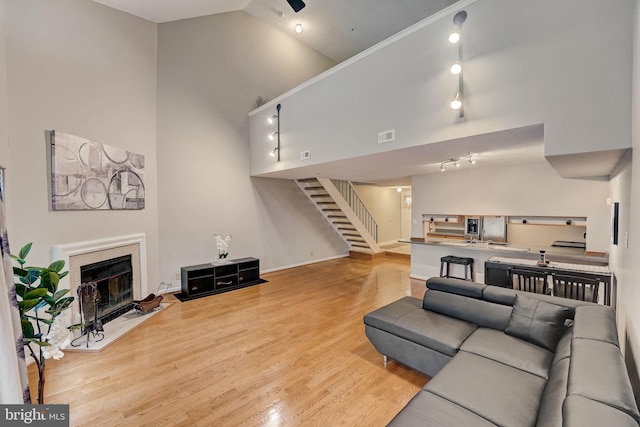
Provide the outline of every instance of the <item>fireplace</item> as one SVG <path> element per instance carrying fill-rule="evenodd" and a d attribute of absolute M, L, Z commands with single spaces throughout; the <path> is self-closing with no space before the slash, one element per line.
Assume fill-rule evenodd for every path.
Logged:
<path fill-rule="evenodd" d="M 81 272 L 84 267 L 127 256 L 131 257 L 130 275 L 132 284 L 131 299 L 141 299 L 148 294 L 146 255 L 146 238 L 144 234 L 135 234 L 90 241 L 62 244 L 53 247 L 51 253 L 51 260 L 64 260 L 70 274 L 60 281 L 60 287 L 71 289 L 71 295 L 76 298 L 69 313 L 68 323 L 73 324 L 83 322 L 80 313 L 80 304 L 77 295 L 77 289 L 80 283 L 86 283 Z M 94 279 L 104 279 L 95 275 Z"/>
<path fill-rule="evenodd" d="M 96 283 L 95 293 L 90 293 L 91 297 L 86 293 L 79 295 L 80 305 L 89 311 L 88 315 L 93 319 L 95 310 L 95 317 L 104 324 L 131 310 L 133 299 L 133 281 L 132 258 L 131 254 L 86 265 L 80 266 L 81 283 Z"/>

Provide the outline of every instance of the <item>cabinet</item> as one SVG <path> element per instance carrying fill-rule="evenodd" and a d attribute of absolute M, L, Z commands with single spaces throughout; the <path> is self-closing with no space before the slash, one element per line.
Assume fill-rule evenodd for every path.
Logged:
<path fill-rule="evenodd" d="M 192 297 L 209 295 L 223 292 L 248 286 L 262 282 L 260 278 L 259 259 L 249 257 L 246 258 L 231 260 L 224 264 L 204 264 L 181 267 L 181 286 L 182 294 L 187 297 Z"/>

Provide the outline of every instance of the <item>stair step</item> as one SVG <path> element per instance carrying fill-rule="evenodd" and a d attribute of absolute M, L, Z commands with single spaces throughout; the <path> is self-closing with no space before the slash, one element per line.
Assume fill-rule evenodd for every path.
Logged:
<path fill-rule="evenodd" d="M 348 233 L 343 233 L 343 236 L 357 237 L 361 237 L 360 234 Z M 349 229 L 350 232 L 353 229 Z"/>
<path fill-rule="evenodd" d="M 348 218 L 344 215 L 327 215 L 328 218 L 330 218 L 334 219 L 341 218 L 341 219 Z"/>
<path fill-rule="evenodd" d="M 315 198 L 324 198 L 329 197 L 331 196 L 327 193 L 323 194 L 311 194 L 310 197 Z"/>
<path fill-rule="evenodd" d="M 338 230 L 350 230 L 355 231 L 356 229 L 352 226 L 350 222 L 338 221 L 334 221 L 331 223 L 339 225 L 348 225 L 351 227 L 338 227 Z"/>
<path fill-rule="evenodd" d="M 309 186 L 304 188 L 306 190 L 324 190 L 326 189 L 322 186 Z"/>
<path fill-rule="evenodd" d="M 317 201 L 316 204 L 321 205 L 335 205 L 337 204 L 333 201 Z"/>
<path fill-rule="evenodd" d="M 354 242 L 365 243 L 367 242 L 363 239 L 361 238 L 355 238 L 357 239 L 351 238 L 347 238 L 346 240 L 350 242 Z"/>
<path fill-rule="evenodd" d="M 322 211 L 325 212 L 341 212 L 343 211 L 339 208 L 323 208 Z"/>
<path fill-rule="evenodd" d="M 364 248 L 369 248 L 369 246 L 365 244 L 364 245 L 355 243 L 354 242 L 351 246 L 355 247 Z"/>
<path fill-rule="evenodd" d="M 313 182 L 317 181 L 317 178 L 304 178 L 302 179 L 298 179 L 297 181 L 302 183 Z"/>

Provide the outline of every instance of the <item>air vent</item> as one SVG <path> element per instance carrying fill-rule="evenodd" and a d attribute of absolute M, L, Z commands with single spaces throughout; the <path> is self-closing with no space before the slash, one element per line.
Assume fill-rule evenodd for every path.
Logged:
<path fill-rule="evenodd" d="M 300 160 L 305 160 L 310 158 L 310 151 L 308 150 L 304 151 L 301 151 L 300 154 Z"/>
<path fill-rule="evenodd" d="M 384 131 L 378 133 L 378 144 L 391 142 L 395 140 L 395 130 L 393 129 L 391 130 Z"/>

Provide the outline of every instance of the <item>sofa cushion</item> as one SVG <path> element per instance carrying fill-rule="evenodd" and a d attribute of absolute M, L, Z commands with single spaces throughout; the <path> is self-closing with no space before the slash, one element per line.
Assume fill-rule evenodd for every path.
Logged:
<path fill-rule="evenodd" d="M 598 340 L 612 344 L 619 347 L 618 335 L 615 325 L 615 314 L 612 308 L 608 306 L 595 306 L 583 306 L 576 309 L 574 330 L 573 335 L 574 338 Z"/>
<path fill-rule="evenodd" d="M 568 396 L 565 400 L 563 408 L 563 427 L 601 426 L 630 427 L 632 426 L 637 427 L 639 423 L 632 417 L 623 411 L 620 411 L 610 406 L 589 399 L 581 396 Z"/>
<path fill-rule="evenodd" d="M 552 363 L 552 365 L 562 360 L 570 357 L 571 353 L 571 342 L 573 329 L 573 325 L 565 328 L 565 331 L 556 346 L 554 357 Z"/>
<path fill-rule="evenodd" d="M 427 310 L 476 324 L 483 327 L 489 327 L 495 329 L 503 330 L 507 325 L 511 311 L 511 307 L 492 303 L 483 300 L 445 292 L 437 290 L 428 290 L 425 294 L 423 301 L 423 307 Z"/>
<path fill-rule="evenodd" d="M 466 296 L 478 299 L 481 299 L 484 291 L 487 285 L 483 284 L 459 279 L 451 278 L 431 277 L 426 282 L 426 287 L 430 290 L 437 290 L 454 294 Z"/>
<path fill-rule="evenodd" d="M 506 426 L 534 426 L 546 381 L 539 377 L 484 357 L 461 351 L 434 377 L 427 383 L 424 389 L 461 406 L 495 424 Z"/>
<path fill-rule="evenodd" d="M 459 350 L 471 353 L 511 366 L 542 378 L 547 379 L 551 362 L 553 358 L 553 353 L 543 348 L 536 345 L 505 334 L 504 332 L 486 328 L 479 328 L 468 337 Z"/>
<path fill-rule="evenodd" d="M 565 331 L 564 323 L 569 317 L 571 313 L 569 308 L 518 295 L 516 298 L 508 325 L 505 330 L 505 333 L 538 345 L 550 351 L 554 351 L 557 344 L 560 338 Z"/>
<path fill-rule="evenodd" d="M 449 356 L 454 356 L 465 339 L 476 329 L 476 325 L 460 320 L 425 310 L 420 307 L 420 300 L 408 296 L 366 315 L 363 320 L 366 324 L 437 351 Z"/>
<path fill-rule="evenodd" d="M 424 391 L 419 391 L 409 402 L 402 411 L 401 410 L 387 426 L 415 427 L 434 426 L 462 426 L 493 427 L 495 425 L 476 414 L 458 405 L 431 393 Z"/>
<path fill-rule="evenodd" d="M 573 338 L 572 343 L 568 388 L 568 395 L 579 395 L 611 406 L 625 412 L 640 422 L 640 418 L 621 351 L 617 346 L 601 341 Z"/>
<path fill-rule="evenodd" d="M 544 390 L 542 399 L 538 414 L 537 425 L 541 427 L 562 427 L 563 423 L 562 408 L 563 410 L 563 403 L 567 394 L 567 390 L 568 374 L 570 362 L 568 358 L 564 358 L 551 366 L 547 383 Z"/>

